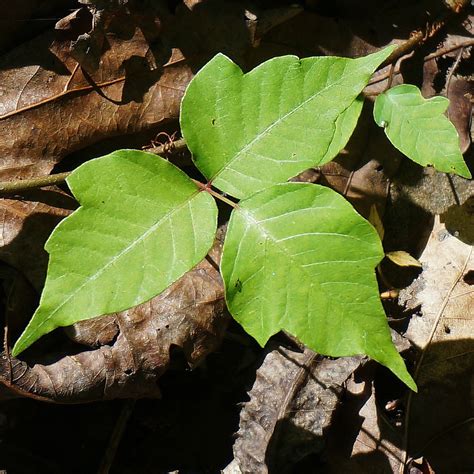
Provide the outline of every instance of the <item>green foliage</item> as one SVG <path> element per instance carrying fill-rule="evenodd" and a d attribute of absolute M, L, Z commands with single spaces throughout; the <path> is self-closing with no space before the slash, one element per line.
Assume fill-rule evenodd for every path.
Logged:
<path fill-rule="evenodd" d="M 60 326 L 65 326 L 100 315 L 124 310 L 148 300 L 161 292 L 204 258 L 213 243 L 217 224 L 217 208 L 211 196 L 203 192 L 181 171 L 169 162 L 152 154 L 131 150 L 123 150 L 88 162 L 76 169 L 67 180 L 69 187 L 82 206 L 59 224 L 47 242 L 45 247 L 50 255 L 47 278 L 39 306 L 27 327 L 14 346 L 12 354 L 17 355 L 43 335 Z"/>
<path fill-rule="evenodd" d="M 457 132 L 454 126 L 444 114 L 449 104 L 449 100 L 443 97 L 434 97 L 430 99 L 424 99 L 419 89 L 413 85 L 401 85 L 388 90 L 377 97 L 374 108 L 374 119 L 379 126 L 384 127 L 387 136 L 394 146 L 412 160 L 423 166 L 432 165 L 439 171 L 450 173 L 455 173 L 466 178 L 471 178 L 471 174 L 466 165 L 459 148 L 459 140 Z"/>
<path fill-rule="evenodd" d="M 271 59 L 245 75 L 228 57 L 219 54 L 204 67 L 191 82 L 182 101 L 181 120 L 182 131 L 197 167 L 216 188 L 244 200 L 233 209 L 224 246 L 221 268 L 229 311 L 261 345 L 282 328 L 294 335 L 314 351 L 333 356 L 366 354 L 388 367 L 412 389 L 417 389 L 393 344 L 380 300 L 374 269 L 384 255 L 377 233 L 339 194 L 322 186 L 284 182 L 307 168 L 327 163 L 344 147 L 356 125 L 363 103 L 360 94 L 373 72 L 393 50 L 388 48 L 359 60 L 329 57 L 302 59 L 291 56 Z M 69 176 L 68 185 L 82 206 L 56 228 L 45 246 L 51 257 L 40 306 L 12 351 L 15 356 L 52 329 L 107 313 L 124 310 L 154 297 L 200 261 L 211 247 L 216 230 L 217 207 L 206 186 L 199 186 L 173 165 L 156 155 L 124 149 L 82 165 Z M 374 116 L 394 144 L 420 164 L 432 163 L 439 169 L 470 175 L 461 157 L 454 129 L 442 114 L 446 107 L 445 99 L 424 100 L 413 86 L 397 87 L 377 99 Z"/>
<path fill-rule="evenodd" d="M 390 368 L 408 385 L 414 389 L 415 385 L 392 343 L 385 315 L 380 301 L 374 269 L 383 257 L 384 253 L 376 230 L 354 210 L 344 198 L 331 189 L 311 184 L 287 183 L 268 188 L 244 201 L 232 213 L 224 246 L 221 269 L 226 288 L 227 305 L 234 318 L 263 346 L 273 334 L 283 329 L 296 336 L 309 347 L 323 354 L 334 356 L 366 354 Z"/>
<path fill-rule="evenodd" d="M 283 182 L 310 167 L 321 165 L 331 160 L 345 144 L 339 135 L 343 129 L 345 138 L 353 132 L 360 110 L 360 103 L 350 107 L 365 86 L 375 70 L 391 52 L 393 48 L 386 48 L 376 53 L 357 59 L 330 57 L 318 57 L 303 59 L 291 56 L 273 58 L 246 74 L 226 56 L 218 53 L 192 80 L 183 98 L 181 112 L 181 129 L 187 144 L 193 155 L 196 166 L 215 187 L 238 198 L 245 198 L 271 185 Z M 337 119 L 348 109 L 343 121 L 335 138 Z"/>

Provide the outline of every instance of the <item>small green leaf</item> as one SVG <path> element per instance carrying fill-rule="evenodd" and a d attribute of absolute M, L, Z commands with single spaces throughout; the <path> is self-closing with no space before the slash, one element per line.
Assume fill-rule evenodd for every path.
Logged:
<path fill-rule="evenodd" d="M 357 124 L 364 102 L 363 96 L 359 96 L 353 101 L 351 105 L 338 116 L 335 123 L 335 129 L 333 138 L 329 147 L 320 163 L 323 164 L 331 161 L 347 144 Z"/>
<path fill-rule="evenodd" d="M 246 74 L 226 56 L 218 54 L 198 72 L 189 85 L 183 98 L 181 112 L 181 130 L 198 168 L 217 188 L 238 198 L 244 198 L 276 183 L 283 182 L 310 167 L 320 165 L 330 161 L 344 144 L 345 136 L 357 121 L 360 104 L 355 101 L 374 71 L 394 49 L 390 47 L 371 55 L 356 59 L 332 57 L 317 57 L 302 59 L 292 56 L 272 58 Z M 335 137 L 337 119 L 346 112 L 345 122 L 340 127 L 341 136 Z"/>
<path fill-rule="evenodd" d="M 472 178 L 471 174 L 465 163 L 459 147 L 459 139 L 456 129 L 444 114 L 449 104 L 449 100 L 443 97 L 434 97 L 430 99 L 424 99 L 419 89 L 413 85 L 401 85 L 390 89 L 377 97 L 374 108 L 374 120 L 380 127 L 384 127 L 386 135 L 394 146 L 412 160 L 423 166 L 431 165 L 440 171 L 448 173 L 455 173 L 466 178 Z"/>
<path fill-rule="evenodd" d="M 47 277 L 40 304 L 27 327 L 14 346 L 12 353 L 15 357 L 43 335 L 56 328 L 104 314 L 121 311 L 144 302 L 157 295 L 203 259 L 212 245 L 217 226 L 217 210 L 214 199 L 207 193 L 200 192 L 196 185 L 180 170 L 164 159 L 148 153 L 132 150 L 122 150 L 86 163 L 75 170 L 66 181 L 82 206 L 57 226 L 45 246 L 50 256 Z"/>
<path fill-rule="evenodd" d="M 297 337 L 310 348 L 320 353 L 333 356 L 346 356 L 356 354 L 366 354 L 389 368 L 412 389 L 416 387 L 392 342 L 386 318 L 380 301 L 374 269 L 384 255 L 376 230 L 354 210 L 344 198 L 331 189 L 316 185 L 297 183 L 288 183 L 270 187 L 242 202 L 232 213 L 223 250 L 221 269 L 226 289 L 227 306 L 234 317 L 262 346 L 274 334 L 283 329 Z"/>

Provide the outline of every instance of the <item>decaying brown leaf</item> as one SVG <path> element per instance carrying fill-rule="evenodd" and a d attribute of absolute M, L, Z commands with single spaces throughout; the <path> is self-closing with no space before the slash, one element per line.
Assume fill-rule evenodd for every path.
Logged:
<path fill-rule="evenodd" d="M 280 346 L 268 350 L 261 365 L 257 371 L 255 383 L 249 393 L 250 401 L 246 403 L 241 411 L 239 429 L 234 446 L 234 461 L 223 472 L 232 473 L 245 473 L 290 472 L 294 464 L 310 454 L 321 452 L 324 445 L 324 432 L 330 425 L 333 413 L 342 394 L 344 384 L 361 362 L 361 357 L 343 358 L 335 360 L 324 359 L 307 349 L 303 352 L 296 352 Z"/>
<path fill-rule="evenodd" d="M 328 435 L 328 446 L 324 453 L 326 462 L 325 466 L 321 470 L 321 474 L 337 474 L 341 473 L 362 474 L 390 474 L 398 472 L 398 468 L 403 457 L 403 452 L 401 448 L 401 432 L 388 422 L 377 403 L 376 392 L 373 383 L 374 375 L 374 367 L 369 364 L 357 373 L 356 378 L 351 378 L 346 385 L 346 395 L 343 403 L 338 409 L 335 421 Z"/>
<path fill-rule="evenodd" d="M 37 291 L 41 291 L 46 273 L 48 257 L 43 247 L 46 240 L 60 220 L 70 214 L 77 206 L 76 201 L 66 194 L 57 189 L 34 190 L 12 199 L 0 198 L 0 220 L 2 227 L 0 246 L 0 259 L 24 274 Z"/>
<path fill-rule="evenodd" d="M 1 170 L 0 177 L 4 180 L 48 174 L 54 165 L 67 154 L 109 137 L 134 133 L 159 126 L 178 117 L 181 96 L 193 73 L 179 50 L 171 48 L 165 50 L 155 43 L 160 31 L 158 23 L 144 31 L 132 16 L 121 17 L 105 33 L 107 48 L 100 57 L 100 67 L 92 73 L 86 73 L 71 55 L 71 40 L 91 28 L 90 17 L 85 16 L 67 30 L 64 22 L 58 30 L 43 35 L 7 54 L 0 63 L 0 80 L 3 94 L 0 109 L 0 120 L 3 132 L 0 141 Z"/>
<path fill-rule="evenodd" d="M 438 217 L 427 245 L 420 259 L 423 264 L 423 274 L 400 294 L 409 309 L 422 305 L 420 315 L 412 317 L 406 335 L 421 351 L 415 377 L 419 390 L 418 394 L 413 394 L 407 416 L 408 454 L 414 457 L 425 456 L 436 472 L 468 472 L 474 464 L 473 436 L 474 408 L 472 390 L 474 379 L 474 291 L 469 276 L 474 270 L 474 257 L 472 243 L 467 244 L 449 233 Z M 471 214 L 470 230 L 473 231 L 474 221 Z M 464 239 L 466 230 L 464 225 Z"/>
<path fill-rule="evenodd" d="M 10 359 L 8 354 L 3 354 L 0 361 L 0 380 L 3 385 L 3 396 L 24 396 L 64 403 L 73 403 L 104 399 L 156 397 L 160 394 L 158 380 L 169 366 L 173 348 L 180 349 L 191 366 L 196 365 L 220 344 L 228 322 L 228 317 L 225 308 L 222 282 L 214 264 L 205 260 L 164 292 L 148 302 L 124 312 L 79 323 L 68 330 L 70 337 L 81 344 L 86 344 L 91 349 L 81 351 L 77 345 L 70 353 L 42 355 L 24 360 Z M 213 251 L 215 259 L 221 251 L 219 241 Z"/>

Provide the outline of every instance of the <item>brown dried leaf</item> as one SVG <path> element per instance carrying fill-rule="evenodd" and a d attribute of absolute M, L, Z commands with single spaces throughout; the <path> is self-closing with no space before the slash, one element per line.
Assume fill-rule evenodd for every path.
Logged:
<path fill-rule="evenodd" d="M 355 378 L 348 380 L 343 404 L 339 407 L 332 427 L 328 435 L 328 446 L 324 453 L 324 457 L 327 461 L 325 465 L 320 474 L 337 474 L 341 473 L 362 474 L 388 474 L 397 473 L 403 454 L 401 447 L 401 434 L 385 420 L 377 403 L 376 391 L 373 383 L 375 366 L 368 364 L 357 373 Z"/>
<path fill-rule="evenodd" d="M 324 442 L 324 432 L 330 426 L 333 412 L 338 404 L 345 382 L 360 364 L 361 359 L 356 357 L 333 360 L 324 359 L 307 349 L 301 353 L 281 347 L 268 350 L 256 376 L 256 380 L 249 394 L 250 399 L 241 411 L 239 429 L 234 446 L 234 461 L 223 472 L 259 473 L 276 472 L 284 473 L 289 472 L 294 464 L 311 453 L 321 452 Z"/>
<path fill-rule="evenodd" d="M 9 359 L 4 353 L 0 365 L 0 376 L 5 396 L 18 395 L 68 403 L 73 403 L 108 398 L 147 397 L 159 395 L 157 381 L 170 365 L 170 349 L 175 346 L 181 348 L 190 365 L 195 365 L 220 343 L 229 318 L 224 311 L 223 287 L 216 266 L 205 260 L 166 291 L 150 301 L 128 311 L 82 322 L 66 330 L 73 341 L 95 349 L 78 353 L 77 346 L 72 348 L 59 339 L 50 344 L 47 339 L 34 348 L 26 362 Z M 22 200 L 1 199 L 0 205 L 3 215 L 3 237 L 5 245 L 0 248 L 0 258 L 23 272 L 40 292 L 48 259 L 42 247 L 52 228 L 77 205 L 70 197 L 54 189 L 30 191 Z M 25 321 L 33 312 L 35 301 L 27 296 L 32 292 L 20 277 L 9 293 L 7 312 L 11 341 L 17 336 Z M 219 262 L 222 231 L 210 256 Z"/>
<path fill-rule="evenodd" d="M 455 126 L 458 132 L 460 139 L 460 148 L 462 153 L 466 153 L 471 145 L 471 125 L 473 109 L 474 89 L 474 76 L 467 78 L 460 76 L 453 76 L 449 84 L 448 95 L 450 102 L 448 110 L 448 116 Z M 474 56 L 469 59 L 473 60 Z"/>
<path fill-rule="evenodd" d="M 101 66 L 91 77 L 84 74 L 70 54 L 70 40 L 61 38 L 61 34 L 48 33 L 20 47 L 4 57 L 0 66 L 0 81 L 2 85 L 3 97 L 0 107 L 3 134 L 0 140 L 0 154 L 2 158 L 0 176 L 2 180 L 48 173 L 57 162 L 68 153 L 109 137 L 137 132 L 155 127 L 178 117 L 181 96 L 193 74 L 178 49 L 162 52 L 151 49 L 149 39 L 129 19 L 128 26 L 132 32 L 132 37 L 123 39 L 113 31 L 107 33 L 108 50 L 101 56 Z"/>
<path fill-rule="evenodd" d="M 43 190 L 35 190 L 13 199 L 0 198 L 0 222 L 2 222 L 0 244 L 0 259 L 23 273 L 37 291 L 41 291 L 45 277 L 48 258 L 47 254 L 43 247 L 46 240 L 56 225 L 73 210 L 77 207 L 76 201 L 66 194 L 56 189 L 52 188 Z"/>
<path fill-rule="evenodd" d="M 169 367 L 172 347 L 181 349 L 190 366 L 195 366 L 220 344 L 229 319 L 225 309 L 222 283 L 217 269 L 208 260 L 204 260 L 164 292 L 148 302 L 124 312 L 79 323 L 68 331 L 72 339 L 96 348 L 80 352 L 76 350 L 60 354 L 33 357 L 25 361 L 10 359 L 3 353 L 0 363 L 0 380 L 10 397 L 17 395 L 64 403 L 74 403 L 105 399 L 155 397 L 159 396 L 158 379 Z M 220 253 L 220 243 L 216 243 L 214 252 Z"/>
<path fill-rule="evenodd" d="M 423 272 L 417 280 L 399 295 L 410 309 L 421 305 L 421 315 L 412 317 L 406 335 L 422 350 L 416 374 L 419 393 L 412 396 L 411 409 L 407 414 L 409 426 L 408 451 L 410 455 L 426 457 L 436 472 L 455 472 L 468 471 L 474 464 L 472 420 L 474 409 L 472 394 L 474 355 L 474 293 L 469 276 L 474 270 L 474 257 L 471 243 L 467 244 L 450 234 L 437 218 L 430 239 L 420 259 L 423 264 Z M 474 221 L 471 213 L 470 230 L 472 236 Z M 467 231 L 464 226 L 464 239 Z"/>

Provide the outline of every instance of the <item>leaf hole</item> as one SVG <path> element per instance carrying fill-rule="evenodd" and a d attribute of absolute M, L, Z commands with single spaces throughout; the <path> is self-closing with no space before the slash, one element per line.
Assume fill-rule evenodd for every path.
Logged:
<path fill-rule="evenodd" d="M 374 169 L 378 172 L 382 172 L 384 168 L 383 165 L 380 164 Z"/>
<path fill-rule="evenodd" d="M 212 124 L 214 127 L 216 120 L 214 117 L 212 120 Z"/>
<path fill-rule="evenodd" d="M 169 329 L 169 324 L 166 324 L 165 327 L 167 329 Z"/>
<path fill-rule="evenodd" d="M 464 282 L 469 285 L 473 285 L 474 283 L 474 270 L 470 270 L 464 275 L 463 280 Z"/>
<path fill-rule="evenodd" d="M 133 374 L 132 373 L 132 369 L 128 368 L 124 370 L 124 374 L 129 375 Z"/>

